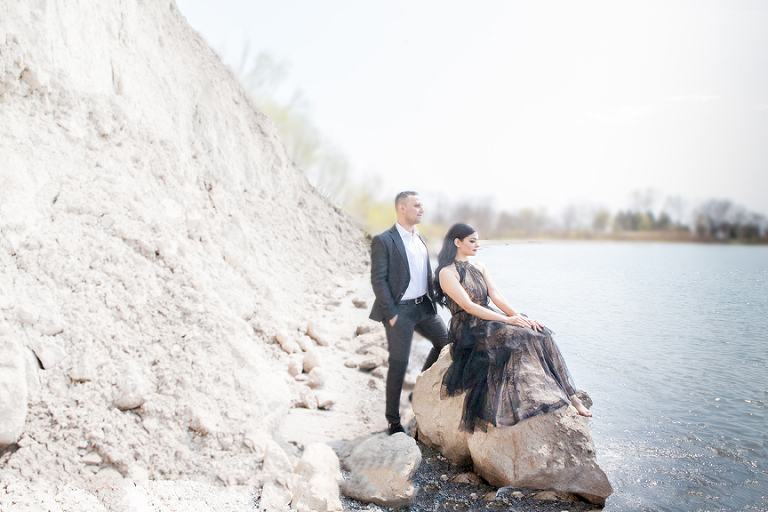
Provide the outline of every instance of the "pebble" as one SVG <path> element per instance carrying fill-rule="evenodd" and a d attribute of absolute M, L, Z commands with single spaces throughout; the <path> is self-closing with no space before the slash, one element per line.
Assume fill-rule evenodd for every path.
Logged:
<path fill-rule="evenodd" d="M 314 351 L 309 351 L 304 355 L 303 362 L 303 368 L 304 372 L 309 373 L 314 369 L 322 365 L 318 354 Z"/>
<path fill-rule="evenodd" d="M 317 389 L 325 387 L 326 379 L 327 381 L 325 370 L 319 367 L 315 367 L 308 375 L 309 377 L 308 386 L 314 389 Z"/>
<path fill-rule="evenodd" d="M 369 371 L 379 366 L 379 362 L 378 358 L 367 358 L 358 364 L 359 369 L 363 371 Z"/>

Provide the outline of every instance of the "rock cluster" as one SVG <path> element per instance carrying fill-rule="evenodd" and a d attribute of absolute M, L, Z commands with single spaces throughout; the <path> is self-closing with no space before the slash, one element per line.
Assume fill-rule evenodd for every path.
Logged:
<path fill-rule="evenodd" d="M 534 416 L 510 427 L 489 427 L 485 432 L 479 429 L 471 435 L 459 429 L 464 399 L 463 395 L 441 399 L 442 376 L 450 364 L 450 348 L 446 347 L 435 364 L 417 379 L 413 397 L 413 408 L 418 425 L 419 440 L 438 449 L 452 461 L 462 464 L 473 463 L 476 472 L 492 485 L 499 487 L 508 486 L 557 491 L 576 494 L 596 504 L 605 505 L 605 499 L 613 492 L 605 474 L 597 464 L 594 445 L 588 431 L 586 418 L 581 417 L 571 405 L 549 413 Z"/>

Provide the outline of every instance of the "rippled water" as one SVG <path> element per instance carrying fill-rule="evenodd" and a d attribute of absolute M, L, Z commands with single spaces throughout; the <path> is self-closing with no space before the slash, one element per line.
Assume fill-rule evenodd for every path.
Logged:
<path fill-rule="evenodd" d="M 552 329 L 578 387 L 587 390 L 594 400 L 591 432 L 598 449 L 598 461 L 615 487 L 605 511 L 705 511 L 768 510 L 768 499 L 763 497 L 768 468 L 765 441 L 766 425 L 764 400 L 768 389 L 766 359 L 768 347 L 768 247 L 723 246 L 717 245 L 572 242 L 493 245 L 480 250 L 477 259 L 487 264 L 499 287 L 514 306 Z"/>

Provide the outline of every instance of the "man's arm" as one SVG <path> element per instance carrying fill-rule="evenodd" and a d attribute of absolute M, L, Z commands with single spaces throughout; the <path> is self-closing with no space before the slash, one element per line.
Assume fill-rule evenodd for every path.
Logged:
<path fill-rule="evenodd" d="M 397 315 L 396 307 L 389 284 L 389 278 L 388 274 L 389 264 L 389 257 L 388 252 L 383 242 L 379 236 L 372 238 L 371 251 L 371 282 L 374 294 L 382 308 L 385 319 L 389 321 Z"/>

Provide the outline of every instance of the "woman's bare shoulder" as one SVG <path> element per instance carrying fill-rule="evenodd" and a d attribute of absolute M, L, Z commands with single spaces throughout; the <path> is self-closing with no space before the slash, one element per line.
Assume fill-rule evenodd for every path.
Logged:
<path fill-rule="evenodd" d="M 444 267 L 440 270 L 439 274 L 440 276 L 447 275 L 458 275 L 455 264 L 451 264 Z"/>

